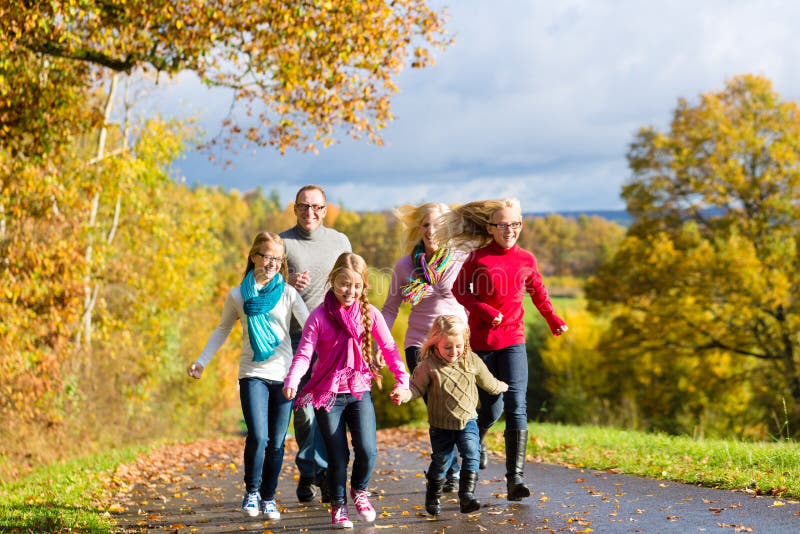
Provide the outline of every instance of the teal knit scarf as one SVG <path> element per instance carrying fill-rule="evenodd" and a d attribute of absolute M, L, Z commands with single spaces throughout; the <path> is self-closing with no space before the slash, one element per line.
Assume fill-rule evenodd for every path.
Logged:
<path fill-rule="evenodd" d="M 260 290 L 256 291 L 255 286 L 254 270 L 250 270 L 246 275 L 240 287 L 244 302 L 243 308 L 247 318 L 249 340 L 254 354 L 253 361 L 259 362 L 265 361 L 275 353 L 275 349 L 281 341 L 270 324 L 268 312 L 273 309 L 283 294 L 285 282 L 282 276 L 278 273 Z"/>

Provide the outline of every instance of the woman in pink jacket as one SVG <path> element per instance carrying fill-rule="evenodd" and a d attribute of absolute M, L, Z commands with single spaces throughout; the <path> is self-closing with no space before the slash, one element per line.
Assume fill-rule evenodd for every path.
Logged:
<path fill-rule="evenodd" d="M 331 520 L 333 528 L 352 528 L 353 523 L 349 520 L 345 490 L 350 451 L 348 446 L 346 431 L 349 427 L 355 457 L 352 470 L 350 494 L 360 518 L 368 522 L 375 521 L 376 512 L 368 497 L 368 487 L 377 454 L 375 413 L 370 392 L 373 378 L 380 384 L 380 369 L 385 363 L 395 376 L 396 384 L 391 396 L 397 397 L 396 391 L 407 389 L 409 377 L 397 347 L 382 316 L 367 299 L 368 268 L 362 257 L 352 253 L 343 253 L 337 260 L 328 278 L 331 288 L 326 294 L 323 303 L 312 312 L 306 323 L 290 369 L 284 381 L 284 395 L 289 399 L 296 398 L 295 407 L 312 404 L 328 453 L 328 480 L 331 499 Z M 318 358 L 312 369 L 309 381 L 297 392 L 298 384 L 310 365 L 312 354 L 316 351 Z M 385 361 L 372 348 L 373 337 Z"/>

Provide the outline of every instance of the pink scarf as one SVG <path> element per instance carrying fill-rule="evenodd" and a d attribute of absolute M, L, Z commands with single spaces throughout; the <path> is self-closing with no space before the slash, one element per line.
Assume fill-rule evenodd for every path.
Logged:
<path fill-rule="evenodd" d="M 314 408 L 324 408 L 329 412 L 335 402 L 337 393 L 342 389 L 341 384 L 345 384 L 356 398 L 360 399 L 364 392 L 371 389 L 372 371 L 362 356 L 361 341 L 365 331 L 362 321 L 361 305 L 355 302 L 349 309 L 340 304 L 330 289 L 326 294 L 322 305 L 328 317 L 335 326 L 337 331 L 335 339 L 329 353 L 324 354 L 317 351 L 318 357 L 310 379 L 298 394 L 295 404 L 296 409 L 310 402 Z"/>

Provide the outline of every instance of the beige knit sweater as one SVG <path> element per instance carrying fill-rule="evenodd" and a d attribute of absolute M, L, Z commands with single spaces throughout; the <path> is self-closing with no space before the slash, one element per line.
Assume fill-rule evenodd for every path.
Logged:
<path fill-rule="evenodd" d="M 477 418 L 478 394 L 477 387 L 480 387 L 489 393 L 495 395 L 501 392 L 501 382 L 494 377 L 480 358 L 471 351 L 455 362 L 449 363 L 434 355 L 423 359 L 415 369 L 410 384 L 412 399 L 427 395 L 427 407 L 430 426 L 450 430 L 463 430 L 468 420 Z"/>

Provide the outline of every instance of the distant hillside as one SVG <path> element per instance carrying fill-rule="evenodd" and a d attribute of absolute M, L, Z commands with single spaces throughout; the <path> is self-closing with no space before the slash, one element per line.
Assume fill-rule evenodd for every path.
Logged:
<path fill-rule="evenodd" d="M 550 215 L 559 215 L 563 217 L 576 219 L 582 215 L 589 216 L 598 216 L 626 227 L 631 223 L 632 218 L 626 210 L 586 210 L 584 211 L 543 212 L 532 212 L 523 214 L 526 217 L 546 217 Z"/>

